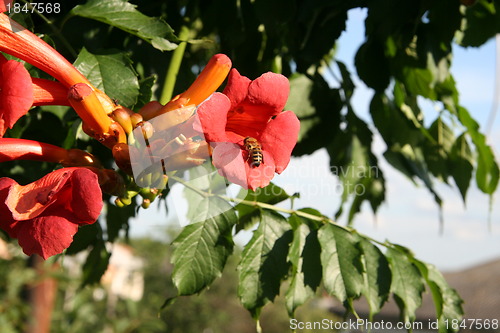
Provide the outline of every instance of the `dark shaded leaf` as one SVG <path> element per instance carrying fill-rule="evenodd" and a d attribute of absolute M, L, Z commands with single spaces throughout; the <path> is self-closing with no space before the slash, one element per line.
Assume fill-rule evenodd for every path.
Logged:
<path fill-rule="evenodd" d="M 131 107 L 136 104 L 139 93 L 139 84 L 137 76 L 126 53 L 113 51 L 101 54 L 92 54 L 83 48 L 74 64 L 77 69 L 88 78 L 91 83 L 99 89 L 103 91 L 112 98 L 117 100 L 119 104 L 123 105 L 127 107 Z"/>
<path fill-rule="evenodd" d="M 178 46 L 172 42 L 177 42 L 177 38 L 173 34 L 172 28 L 160 18 L 154 18 L 146 16 L 136 10 L 136 6 L 124 0 L 89 0 L 86 4 L 73 7 L 72 14 L 96 20 L 118 28 L 141 38 L 150 43 L 156 48 L 163 50 L 170 50 L 174 49 Z"/>

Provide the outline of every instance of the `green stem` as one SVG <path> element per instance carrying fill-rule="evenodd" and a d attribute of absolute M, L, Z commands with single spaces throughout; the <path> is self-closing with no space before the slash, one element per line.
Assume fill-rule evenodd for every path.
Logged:
<path fill-rule="evenodd" d="M 168 68 L 167 73 L 159 101 L 161 104 L 165 104 L 171 100 L 173 93 L 178 73 L 180 68 L 187 44 L 186 41 L 189 35 L 189 28 L 185 26 L 182 26 L 179 33 L 179 39 L 183 41 L 179 45 L 173 52 L 171 61 Z"/>
<path fill-rule="evenodd" d="M 241 199 L 233 198 L 223 195 L 206 192 L 193 186 L 182 179 L 178 177 L 174 176 L 170 176 L 170 179 L 174 180 L 182 184 L 188 188 L 192 190 L 204 198 L 215 197 L 231 202 L 248 206 L 255 207 L 259 207 L 265 209 L 271 210 L 288 214 L 293 214 L 307 219 L 321 222 L 325 224 L 334 224 L 338 227 L 343 229 L 349 232 L 358 232 L 354 230 L 356 229 L 350 227 L 341 225 L 337 223 L 333 220 L 325 216 L 320 216 L 314 215 L 298 210 L 282 208 L 277 206 L 257 201 L 252 201 Z M 362 237 L 372 242 L 385 247 L 392 247 L 392 244 L 387 242 L 381 242 L 366 235 L 358 234 Z"/>
<path fill-rule="evenodd" d="M 325 223 L 336 223 L 327 217 L 314 215 L 304 212 L 292 209 L 282 208 L 277 206 L 262 202 L 256 201 L 252 201 L 241 199 L 228 197 L 228 196 L 210 193 L 199 189 L 187 183 L 182 179 L 175 176 L 171 176 L 170 178 L 182 184 L 188 188 L 194 191 L 198 194 L 206 198 L 211 197 L 217 197 L 227 201 L 245 205 L 253 207 L 258 207 L 270 210 L 272 210 L 289 214 L 294 214 L 308 219 L 317 221 Z M 346 228 L 341 226 L 339 227 Z"/>

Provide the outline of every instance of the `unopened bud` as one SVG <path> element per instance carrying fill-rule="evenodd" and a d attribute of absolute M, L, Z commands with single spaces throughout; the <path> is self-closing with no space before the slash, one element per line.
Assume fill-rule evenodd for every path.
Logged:
<path fill-rule="evenodd" d="M 141 114 L 137 113 L 135 113 L 129 118 L 131 119 L 132 127 L 135 128 L 136 128 L 138 124 L 144 120 Z"/>
<path fill-rule="evenodd" d="M 134 114 L 130 109 L 122 107 L 120 107 L 116 109 L 110 114 L 111 118 L 121 125 L 125 132 L 126 133 L 128 134 L 132 132 L 133 128 L 131 120 L 131 116 Z"/>

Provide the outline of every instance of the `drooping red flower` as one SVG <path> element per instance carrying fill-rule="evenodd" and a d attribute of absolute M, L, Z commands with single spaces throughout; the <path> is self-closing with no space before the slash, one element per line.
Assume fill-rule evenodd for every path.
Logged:
<path fill-rule="evenodd" d="M 214 166 L 218 168 L 220 174 L 232 182 L 247 188 L 254 189 L 267 186 L 276 173 L 281 173 L 288 165 L 291 153 L 297 141 L 300 124 L 296 115 L 291 111 L 282 111 L 286 103 L 289 92 L 289 83 L 287 78 L 282 75 L 269 72 L 252 81 L 246 77 L 240 75 L 236 69 L 232 69 L 226 87 L 222 93 L 216 93 L 199 107 L 198 114 L 201 126 L 198 130 L 204 134 L 205 138 L 214 148 L 212 156 Z M 260 145 L 262 161 L 259 166 L 253 163 L 252 152 L 245 148 L 245 141 L 247 137 L 255 138 Z"/>
<path fill-rule="evenodd" d="M 0 137 L 2 137 L 7 127 L 11 128 L 19 118 L 26 114 L 32 105 L 33 99 L 33 94 L 32 83 L 30 75 L 23 65 L 22 63 L 12 60 L 8 61 L 3 55 L 0 55 Z"/>
<path fill-rule="evenodd" d="M 51 104 L 58 105 L 69 105 L 67 98 L 67 89 L 58 82 L 42 79 L 32 78 L 22 63 L 14 60 L 7 60 L 4 56 L 0 54 L 0 139 L 8 128 L 12 128 L 19 118 L 26 114 L 32 106 L 39 105 L 47 105 Z"/>
<path fill-rule="evenodd" d="M 0 178 L 0 227 L 8 233 L 10 237 L 18 239 L 19 244 L 27 255 L 38 254 L 45 259 L 61 252 L 70 246 L 79 225 L 91 224 L 96 222 L 102 208 L 101 191 L 96 174 L 88 169 L 75 167 L 59 169 L 30 184 L 23 186 L 10 178 Z"/>

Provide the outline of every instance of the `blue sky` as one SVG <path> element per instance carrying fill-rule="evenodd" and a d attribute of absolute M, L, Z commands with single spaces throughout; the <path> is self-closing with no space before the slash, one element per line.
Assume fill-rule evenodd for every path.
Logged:
<path fill-rule="evenodd" d="M 495 258 L 500 258 L 500 213 L 495 202 L 490 217 L 488 197 L 472 186 L 465 206 L 457 189 L 441 184 L 436 184 L 436 188 L 443 199 L 444 234 L 439 235 L 439 210 L 429 192 L 422 186 L 415 186 L 405 177 L 380 158 L 380 163 L 387 182 L 386 201 L 375 218 L 368 205 L 364 206 L 363 212 L 356 218 L 354 226 L 361 232 L 381 241 L 386 240 L 403 245 L 412 249 L 418 258 L 434 264 L 441 270 L 457 270 Z M 494 93 L 496 51 L 495 40 L 478 49 L 455 48 L 452 71 L 458 83 L 462 103 L 478 121 L 484 130 L 491 110 Z M 338 181 L 329 171 L 328 156 L 325 151 L 321 150 L 311 155 L 293 159 L 285 172 L 273 181 L 291 193 L 301 191 L 301 199 L 296 202 L 295 207 L 313 207 L 330 216 L 337 210 L 341 190 Z M 364 39 L 364 11 L 358 10 L 349 12 L 348 25 L 339 42 L 337 58 L 347 64 L 353 74 L 355 73 L 353 62 L 355 52 Z M 178 205 L 171 205 L 174 212 L 167 219 L 164 210 L 159 210 L 154 205 L 149 210 L 139 212 L 140 217 L 131 223 L 131 236 L 158 234 L 175 215 L 182 215 L 183 208 Z M 363 119 L 369 120 L 368 107 L 372 94 L 358 79 L 353 102 L 355 109 Z M 489 141 L 499 157 L 500 123 L 498 118 L 494 123 Z M 379 136 L 375 136 L 374 150 L 380 157 L 386 146 Z M 434 119 L 436 114 L 432 104 L 424 103 L 425 116 Z M 250 237 L 248 233 L 237 237 L 237 242 L 244 243 Z M 174 196 L 182 195 L 178 189 L 174 189 Z M 491 217 L 491 228 L 487 221 Z"/>

